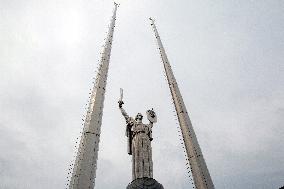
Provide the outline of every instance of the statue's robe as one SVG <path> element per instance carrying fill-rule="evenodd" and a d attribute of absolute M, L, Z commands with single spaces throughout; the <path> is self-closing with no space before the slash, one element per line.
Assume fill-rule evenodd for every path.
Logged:
<path fill-rule="evenodd" d="M 149 136 L 151 132 L 152 126 L 151 124 L 146 125 L 146 124 L 136 122 L 133 126 L 132 128 L 133 132 L 132 149 L 132 168 L 133 180 L 144 177 L 153 178 L 153 169 L 152 154 L 151 141 Z"/>
<path fill-rule="evenodd" d="M 133 125 L 133 122 L 127 121 L 126 130 L 126 136 L 128 139 L 127 144 L 128 142 L 127 147 L 127 151 L 129 155 L 132 155 L 132 143 L 133 131 L 131 129 Z"/>

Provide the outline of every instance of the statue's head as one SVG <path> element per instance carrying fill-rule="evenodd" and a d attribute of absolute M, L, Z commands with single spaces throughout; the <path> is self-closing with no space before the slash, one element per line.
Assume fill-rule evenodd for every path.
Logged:
<path fill-rule="evenodd" d="M 143 117 L 144 116 L 140 113 L 138 113 L 135 118 L 136 121 L 142 121 Z"/>

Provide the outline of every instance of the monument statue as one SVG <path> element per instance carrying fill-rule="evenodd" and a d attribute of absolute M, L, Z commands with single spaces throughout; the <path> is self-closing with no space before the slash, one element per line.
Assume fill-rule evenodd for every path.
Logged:
<path fill-rule="evenodd" d="M 156 114 L 153 109 L 146 111 L 147 117 L 150 123 L 146 124 L 142 123 L 143 115 L 140 113 L 138 113 L 135 118 L 129 116 L 126 112 L 122 107 L 124 103 L 122 100 L 123 92 L 121 88 L 121 97 L 118 102 L 120 110 L 126 121 L 126 135 L 128 138 L 128 144 L 127 146 L 128 154 L 132 156 L 132 183 L 128 185 L 127 189 L 141 188 L 163 189 L 163 186 L 156 181 L 153 177 L 153 169 L 152 152 L 151 141 L 153 140 L 152 135 L 152 131 L 153 123 L 157 123 L 157 118 Z"/>

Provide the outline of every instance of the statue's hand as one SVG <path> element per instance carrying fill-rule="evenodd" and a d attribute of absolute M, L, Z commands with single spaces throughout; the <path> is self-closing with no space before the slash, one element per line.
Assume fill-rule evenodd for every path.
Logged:
<path fill-rule="evenodd" d="M 119 107 L 120 108 L 122 108 L 122 105 L 125 103 L 121 100 L 118 101 Z"/>

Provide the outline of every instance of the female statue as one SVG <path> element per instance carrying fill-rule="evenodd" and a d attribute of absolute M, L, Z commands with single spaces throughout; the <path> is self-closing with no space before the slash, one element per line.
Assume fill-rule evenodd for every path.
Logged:
<path fill-rule="evenodd" d="M 119 106 L 120 110 L 126 121 L 127 126 L 126 127 L 126 135 L 128 138 L 128 154 L 132 156 L 132 176 L 133 180 L 140 178 L 153 178 L 153 173 L 152 150 L 151 145 L 152 137 L 152 131 L 153 123 L 156 122 L 156 116 L 154 110 L 148 110 L 147 113 L 149 124 L 142 123 L 143 116 L 139 112 L 134 119 L 128 115 L 122 107 L 122 105 L 125 103 L 120 99 Z"/>

